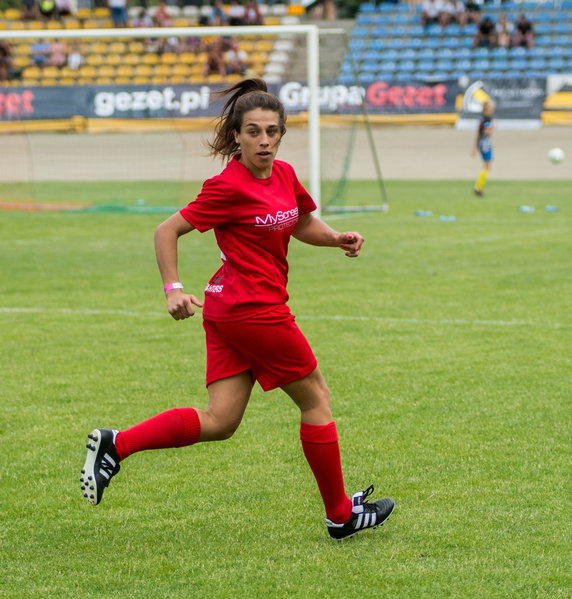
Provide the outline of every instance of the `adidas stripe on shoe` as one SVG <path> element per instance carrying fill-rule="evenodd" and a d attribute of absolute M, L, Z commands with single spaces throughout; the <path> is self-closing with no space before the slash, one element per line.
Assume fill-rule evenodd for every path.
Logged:
<path fill-rule="evenodd" d="M 326 526 L 331 537 L 336 540 L 341 540 L 349 538 L 361 531 L 370 528 L 375 528 L 384 524 L 390 516 L 396 506 L 394 502 L 391 498 L 386 498 L 370 503 L 365 500 L 374 492 L 373 484 L 364 491 L 356 493 L 352 496 L 352 515 L 349 520 L 341 524 L 335 523 L 326 518 Z"/>
<path fill-rule="evenodd" d="M 100 503 L 104 491 L 110 481 L 120 470 L 119 457 L 115 448 L 115 438 L 119 431 L 106 429 L 95 429 L 88 435 L 89 441 L 86 446 L 87 450 L 87 457 L 80 478 L 82 493 L 89 504 L 96 505 Z"/>

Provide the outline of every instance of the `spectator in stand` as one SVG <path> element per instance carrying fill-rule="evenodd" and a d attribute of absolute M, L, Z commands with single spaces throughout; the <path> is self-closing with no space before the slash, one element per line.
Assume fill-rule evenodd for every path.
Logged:
<path fill-rule="evenodd" d="M 467 12 L 465 6 L 461 0 L 451 0 L 442 4 L 442 7 L 439 19 L 441 25 L 444 29 L 449 23 L 454 22 L 463 27 L 467 24 Z"/>
<path fill-rule="evenodd" d="M 173 21 L 169 12 L 165 1 L 160 1 L 157 7 L 157 9 L 153 17 L 153 21 L 157 27 L 170 27 L 173 25 Z"/>
<path fill-rule="evenodd" d="M 57 8 L 55 0 L 40 0 L 39 5 L 39 10 L 41 17 L 47 20 L 53 17 L 57 16 Z"/>
<path fill-rule="evenodd" d="M 227 74 L 238 74 L 244 76 L 247 68 L 247 53 L 239 47 L 238 43 L 233 42 L 230 48 L 226 53 L 225 56 L 227 67 Z"/>
<path fill-rule="evenodd" d="M 532 48 L 534 45 L 534 33 L 532 24 L 523 13 L 521 14 L 516 23 L 515 29 L 516 29 L 513 40 L 513 45 L 516 47 L 521 47 Z"/>
<path fill-rule="evenodd" d="M 0 40 L 0 82 L 4 82 L 9 80 L 11 76 L 12 70 L 12 54 L 11 49 L 7 42 Z"/>
<path fill-rule="evenodd" d="M 55 0 L 57 15 L 58 18 L 61 19 L 66 16 L 72 15 L 72 8 L 69 0 Z"/>
<path fill-rule="evenodd" d="M 439 23 L 440 16 L 442 8 L 442 4 L 441 0 L 424 0 L 422 4 L 421 22 L 423 27 L 426 28 L 430 25 Z"/>
<path fill-rule="evenodd" d="M 495 46 L 496 41 L 495 28 L 495 24 L 490 17 L 487 16 L 482 20 L 474 37 L 474 47 L 486 47 L 491 48 Z"/>
<path fill-rule="evenodd" d="M 203 68 L 202 76 L 206 78 L 211 74 L 218 74 L 225 77 L 227 73 L 227 68 L 223 49 L 222 40 L 219 38 L 210 42 L 207 47 L 207 61 Z"/>
<path fill-rule="evenodd" d="M 50 50 L 50 55 L 48 60 L 48 64 L 60 68 L 66 66 L 68 59 L 68 51 L 67 44 L 61 40 L 56 39 L 51 43 Z"/>
<path fill-rule="evenodd" d="M 466 0 L 465 5 L 467 20 L 468 23 L 479 24 L 481 20 L 481 5 L 479 1 L 475 0 Z"/>
<path fill-rule="evenodd" d="M 503 14 L 500 18 L 495 28 L 496 32 L 496 42 L 497 46 L 505 48 L 510 48 L 514 31 L 514 25 L 508 21 L 507 17 Z"/>
<path fill-rule="evenodd" d="M 263 17 L 257 2 L 254 0 L 248 0 L 245 7 L 244 25 L 263 25 Z"/>
<path fill-rule="evenodd" d="M 230 4 L 227 11 L 229 25 L 234 26 L 239 26 L 244 25 L 245 13 L 245 7 L 236 0 L 231 0 Z"/>
<path fill-rule="evenodd" d="M 21 20 L 35 20 L 39 18 L 39 13 L 37 4 L 35 0 L 22 0 L 21 7 Z"/>
<path fill-rule="evenodd" d="M 128 27 L 127 10 L 127 4 L 128 0 L 107 0 L 111 13 L 111 17 L 113 22 L 113 26 L 117 28 L 124 28 Z"/>
<path fill-rule="evenodd" d="M 136 28 L 149 28 L 154 26 L 154 22 L 152 17 L 148 14 L 145 8 L 142 8 L 137 15 L 133 21 L 132 26 Z"/>
<path fill-rule="evenodd" d="M 74 70 L 78 70 L 81 65 L 85 62 L 82 52 L 81 44 L 77 41 L 73 41 L 71 47 L 67 56 L 67 67 Z"/>
<path fill-rule="evenodd" d="M 224 6 L 222 0 L 215 0 L 212 10 L 211 14 L 206 23 L 210 26 L 223 26 L 227 24 L 227 21 L 224 10 Z"/>
<path fill-rule="evenodd" d="M 51 47 L 49 43 L 44 40 L 40 39 L 32 44 L 31 53 L 31 58 L 34 65 L 42 68 L 47 62 L 50 56 L 51 51 Z"/>

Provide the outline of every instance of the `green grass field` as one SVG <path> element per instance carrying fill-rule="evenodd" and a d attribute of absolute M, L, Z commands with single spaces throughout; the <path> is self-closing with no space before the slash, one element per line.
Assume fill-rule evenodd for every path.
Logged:
<path fill-rule="evenodd" d="M 165 598 L 560 598 L 572 596 L 570 467 L 572 292 L 572 199 L 569 182 L 490 182 L 486 199 L 472 198 L 469 182 L 388 182 L 390 213 L 338 217 L 329 222 L 340 230 L 361 230 L 367 241 L 359 260 L 346 260 L 341 251 L 291 244 L 290 304 L 314 349 L 331 388 L 349 494 L 375 483 L 376 494 L 393 496 L 398 506 L 388 524 L 338 545 L 327 538 L 320 499 L 299 444 L 297 410 L 281 391 L 264 394 L 257 386 L 242 426 L 229 442 L 138 454 L 128 459 L 98 508 L 88 506 L 81 497 L 79 478 L 87 432 L 96 426 L 124 428 L 165 409 L 187 405 L 204 407 L 204 341 L 200 318 L 176 323 L 166 313 L 152 246 L 152 232 L 165 215 L 104 212 L 0 212 L 2 283 L 0 301 L 1 351 L 1 597 L 20 599 L 36 597 Z M 173 190 L 163 183 L 112 185 L 43 185 L 38 196 L 44 200 L 129 205 L 142 199 L 149 205 L 173 206 Z M 181 277 L 188 290 L 199 292 L 220 261 L 212 234 L 192 233 L 181 242 Z M 352 204 L 369 203 L 376 192 L 370 183 L 355 183 L 351 190 Z M 13 185 L 0 188 L 4 201 L 23 195 Z M 533 214 L 518 211 L 521 203 L 537 208 Z M 432 217 L 415 217 L 415 210 L 430 210 Z M 559 212 L 545 212 L 546 204 L 559 205 Z M 439 216 L 457 216 L 456 222 L 441 222 Z"/>

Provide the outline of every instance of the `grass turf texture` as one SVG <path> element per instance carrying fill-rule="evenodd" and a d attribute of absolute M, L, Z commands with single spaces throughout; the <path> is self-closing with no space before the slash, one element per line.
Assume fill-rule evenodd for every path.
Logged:
<path fill-rule="evenodd" d="M 282 392 L 262 393 L 257 386 L 241 427 L 231 441 L 140 454 L 130 457 L 96 509 L 85 504 L 78 487 L 86 434 L 95 426 L 125 427 L 165 409 L 183 405 L 205 406 L 203 334 L 199 318 L 177 324 L 166 315 L 152 248 L 152 231 L 163 215 L 2 212 L 0 223 L 3 284 L 0 302 L 3 347 L 1 392 L 2 580 L 0 596 L 18 599 L 43 595 L 76 599 L 88 590 L 99 597 L 393 597 L 553 598 L 570 596 L 570 383 L 572 200 L 567 182 L 491 182 L 486 199 L 473 199 L 470 182 L 389 182 L 390 214 L 345 217 L 331 222 L 338 230 L 360 230 L 367 239 L 362 257 L 349 261 L 337 250 L 291 244 L 291 304 L 330 384 L 341 441 L 348 493 L 375 483 L 377 494 L 393 496 L 398 507 L 387 525 L 340 544 L 329 541 L 323 522 L 321 502 L 298 442 L 298 412 Z M 181 277 L 190 291 L 199 291 L 220 262 L 212 236 L 192 233 L 181 242 Z M 354 187 L 352 203 L 369 203 L 375 189 L 362 182 Z M 103 196 L 104 190 L 93 187 L 83 190 L 84 198 Z M 537 207 L 535 214 L 519 213 L 520 203 Z M 543 212 L 544 204 L 559 204 L 559 213 Z M 457 215 L 457 222 L 439 222 L 438 215 Z M 434 217 L 416 218 L 417 209 L 433 211 Z"/>

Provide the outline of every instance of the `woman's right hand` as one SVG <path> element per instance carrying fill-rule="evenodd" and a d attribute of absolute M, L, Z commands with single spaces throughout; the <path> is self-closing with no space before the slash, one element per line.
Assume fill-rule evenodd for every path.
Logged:
<path fill-rule="evenodd" d="M 202 308 L 203 303 L 197 299 L 194 295 L 184 293 L 179 288 L 168 292 L 166 297 L 167 301 L 167 309 L 170 315 L 176 320 L 182 320 L 193 316 L 195 312 L 194 306 Z"/>

